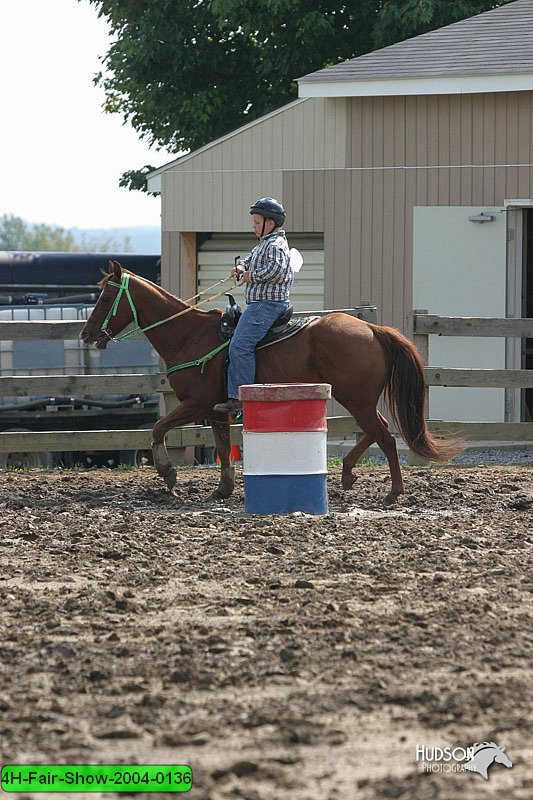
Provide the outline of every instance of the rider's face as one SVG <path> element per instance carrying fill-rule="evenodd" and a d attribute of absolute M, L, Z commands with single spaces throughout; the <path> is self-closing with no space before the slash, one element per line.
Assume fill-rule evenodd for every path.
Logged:
<path fill-rule="evenodd" d="M 256 214 L 252 214 L 252 228 L 254 232 L 258 238 L 271 232 L 275 227 L 275 223 L 273 220 L 264 218 L 260 215 Z M 264 232 L 263 229 L 263 223 L 265 223 L 264 228 Z"/>

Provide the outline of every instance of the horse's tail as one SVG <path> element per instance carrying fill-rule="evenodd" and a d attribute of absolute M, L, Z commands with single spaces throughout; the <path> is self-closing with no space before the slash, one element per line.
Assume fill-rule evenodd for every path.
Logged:
<path fill-rule="evenodd" d="M 460 440 L 435 440 L 428 431 L 425 420 L 425 392 L 426 386 L 423 363 L 418 351 L 412 342 L 395 329 L 384 326 L 370 325 L 384 352 L 387 366 L 387 374 L 385 388 L 385 395 L 392 417 L 409 448 L 423 459 L 441 462 L 450 460 L 462 450 Z"/>

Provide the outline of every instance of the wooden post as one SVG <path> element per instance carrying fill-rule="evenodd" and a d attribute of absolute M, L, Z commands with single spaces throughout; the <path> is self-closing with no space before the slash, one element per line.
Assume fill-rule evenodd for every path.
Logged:
<path fill-rule="evenodd" d="M 194 232 L 182 232 L 180 235 L 180 251 L 179 274 L 179 290 L 180 296 L 184 299 L 191 297 L 198 291 L 197 286 L 197 234 Z"/>
<path fill-rule="evenodd" d="M 162 252 L 167 255 L 162 264 L 162 285 L 184 299 L 193 296 L 197 290 L 197 254 L 196 250 L 197 236 L 195 232 L 166 232 L 162 235 L 167 238 Z M 167 446 L 169 457 L 173 465 L 176 466 L 194 463 L 194 447 L 176 448 Z M 163 417 L 171 412 L 180 404 L 173 393 L 166 393 L 161 395 L 160 402 L 160 412 Z M 161 371 L 165 369 L 164 364 Z"/>

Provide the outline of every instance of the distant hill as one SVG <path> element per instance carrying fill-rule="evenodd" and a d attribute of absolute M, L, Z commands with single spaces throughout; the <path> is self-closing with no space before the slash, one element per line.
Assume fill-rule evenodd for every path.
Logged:
<path fill-rule="evenodd" d="M 130 248 L 129 252 L 148 255 L 161 253 L 161 229 L 157 226 L 133 226 L 131 227 L 103 228 L 74 228 L 70 229 L 77 240 L 81 240 L 89 243 L 94 240 L 100 242 L 109 239 L 115 242 L 122 243 L 129 239 Z"/>

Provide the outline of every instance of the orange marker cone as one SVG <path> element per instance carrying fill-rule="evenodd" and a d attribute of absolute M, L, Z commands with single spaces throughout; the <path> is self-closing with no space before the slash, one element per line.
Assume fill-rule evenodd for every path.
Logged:
<path fill-rule="evenodd" d="M 230 453 L 230 462 L 237 462 L 242 460 L 242 456 L 240 447 L 237 445 L 232 445 Z"/>
<path fill-rule="evenodd" d="M 230 452 L 230 463 L 242 461 L 242 455 L 241 448 L 237 445 L 232 445 Z M 216 459 L 216 463 L 219 464 L 221 459 L 217 453 Z M 229 420 L 231 425 L 232 421 L 233 423 L 233 418 L 230 414 Z"/>
<path fill-rule="evenodd" d="M 237 445 L 232 445 L 230 452 L 230 463 L 242 461 L 242 455 L 240 447 Z M 216 459 L 216 463 L 219 464 L 221 459 L 217 453 Z"/>

